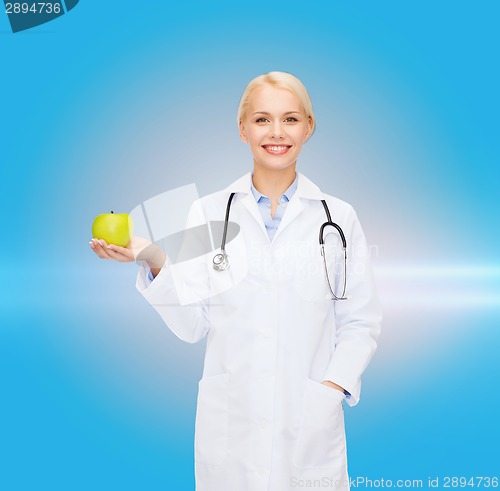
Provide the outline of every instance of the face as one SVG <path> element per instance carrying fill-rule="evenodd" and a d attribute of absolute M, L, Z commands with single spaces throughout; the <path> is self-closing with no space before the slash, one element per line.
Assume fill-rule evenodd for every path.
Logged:
<path fill-rule="evenodd" d="M 264 85 L 253 90 L 249 98 L 245 120 L 240 122 L 240 137 L 244 142 L 249 144 L 253 155 L 255 168 L 261 167 L 270 170 L 283 170 L 295 165 L 303 145 L 311 134 L 312 122 L 306 115 L 303 107 L 298 98 L 289 90 L 274 87 L 270 85 Z"/>

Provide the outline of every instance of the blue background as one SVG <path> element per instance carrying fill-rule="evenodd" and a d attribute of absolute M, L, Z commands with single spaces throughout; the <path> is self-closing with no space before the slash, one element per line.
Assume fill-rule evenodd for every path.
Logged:
<path fill-rule="evenodd" d="M 420 1 L 242 2 L 109 2 L 85 0 L 69 13 L 38 28 L 12 35 L 6 14 L 0 15 L 1 91 L 0 173 L 2 216 L 0 367 L 0 489 L 194 490 L 192 443 L 197 384 L 202 369 L 204 342 L 192 346 L 177 339 L 135 289 L 136 265 L 99 260 L 88 246 L 93 217 L 108 210 L 127 212 L 145 200 L 175 187 L 195 183 L 201 196 L 220 189 L 251 169 L 251 154 L 238 137 L 235 114 L 241 92 L 252 77 L 271 70 L 289 71 L 301 78 L 312 94 L 318 129 L 304 149 L 297 169 L 356 208 L 373 252 L 373 263 L 385 311 L 384 329 L 376 356 L 365 374 L 361 404 L 346 410 L 350 475 L 379 479 L 426 479 L 438 476 L 499 476 L 499 462 L 500 277 L 499 134 L 498 2 Z"/>

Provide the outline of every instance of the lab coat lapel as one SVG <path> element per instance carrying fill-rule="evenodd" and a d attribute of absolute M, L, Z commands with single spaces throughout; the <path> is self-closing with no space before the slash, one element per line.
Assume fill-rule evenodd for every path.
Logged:
<path fill-rule="evenodd" d="M 250 214 L 256 221 L 261 230 L 267 239 L 268 236 L 256 201 L 251 190 L 251 174 L 250 172 L 245 175 L 227 187 L 225 191 L 232 193 L 232 192 L 244 194 L 241 198 L 241 202 Z"/>
<path fill-rule="evenodd" d="M 288 225 L 304 210 L 304 206 L 296 192 L 291 200 L 290 200 L 284 213 L 275 235 L 273 239 L 273 244 Z"/>
<path fill-rule="evenodd" d="M 252 193 L 248 193 L 247 195 L 242 198 L 242 203 L 246 208 L 250 214 L 257 222 L 260 228 L 267 238 L 268 237 L 266 229 L 257 203 Z"/>
<path fill-rule="evenodd" d="M 304 209 L 304 199 L 315 200 L 320 200 L 324 198 L 319 188 L 301 173 L 297 173 L 298 177 L 297 189 L 289 203 L 282 218 L 273 241 L 274 242 L 288 225 L 301 214 Z"/>

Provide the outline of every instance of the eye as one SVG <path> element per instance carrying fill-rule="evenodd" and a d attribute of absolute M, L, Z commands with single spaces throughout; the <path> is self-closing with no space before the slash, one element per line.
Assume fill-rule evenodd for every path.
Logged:
<path fill-rule="evenodd" d="M 261 117 L 257 119 L 256 122 L 257 123 L 264 123 L 268 121 L 266 118 L 262 117 Z"/>
<path fill-rule="evenodd" d="M 291 123 L 290 122 L 294 123 L 292 122 L 297 122 L 298 120 L 297 118 L 293 117 L 288 117 L 285 120 L 285 122 Z"/>

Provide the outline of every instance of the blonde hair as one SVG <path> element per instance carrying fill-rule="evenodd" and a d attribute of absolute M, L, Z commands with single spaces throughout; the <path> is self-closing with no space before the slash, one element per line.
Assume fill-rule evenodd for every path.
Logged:
<path fill-rule="evenodd" d="M 264 85 L 268 84 L 274 87 L 288 90 L 294 94 L 299 100 L 305 111 L 306 117 L 311 119 L 311 135 L 314 131 L 315 127 L 315 119 L 311 100 L 306 88 L 300 80 L 292 74 L 285 72 L 274 71 L 259 76 L 250 81 L 242 95 L 238 110 L 238 124 L 246 118 L 246 113 L 248 106 L 249 97 L 255 89 Z"/>

